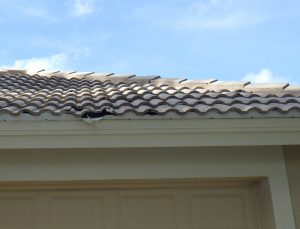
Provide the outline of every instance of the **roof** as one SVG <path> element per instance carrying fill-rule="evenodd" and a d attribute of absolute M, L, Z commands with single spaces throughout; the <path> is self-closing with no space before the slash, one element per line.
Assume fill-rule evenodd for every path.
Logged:
<path fill-rule="evenodd" d="M 48 72 L 43 70 L 35 73 L 30 73 L 25 70 L 10 70 L 0 70 L 0 116 L 7 115 L 18 117 L 24 115 L 36 117 L 46 113 L 56 117 L 64 115 L 80 118 L 119 117 L 133 114 L 137 117 L 164 117 L 171 113 L 181 117 L 191 114 L 195 117 L 224 117 L 229 114 L 236 114 L 240 117 L 252 117 L 256 115 L 266 117 L 271 114 L 277 116 L 300 117 L 300 86 L 291 86 L 287 84 L 252 84 L 248 82 L 226 82 L 213 79 L 199 80 L 192 80 L 172 78 L 162 78 L 158 76 L 147 76 L 121 75 L 110 73 L 78 72 Z"/>

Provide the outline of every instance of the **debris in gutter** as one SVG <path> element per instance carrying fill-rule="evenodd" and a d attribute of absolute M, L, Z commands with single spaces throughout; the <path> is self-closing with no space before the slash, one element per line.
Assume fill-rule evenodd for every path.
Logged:
<path fill-rule="evenodd" d="M 106 116 L 110 115 L 115 116 L 115 114 L 110 111 L 112 109 L 110 108 L 106 108 L 101 111 L 99 112 L 88 112 L 84 113 L 81 117 L 83 121 L 90 124 L 101 120 Z"/>

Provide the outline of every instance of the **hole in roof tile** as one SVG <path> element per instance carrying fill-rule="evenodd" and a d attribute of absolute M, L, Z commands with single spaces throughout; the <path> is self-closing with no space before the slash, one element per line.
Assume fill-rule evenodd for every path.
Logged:
<path fill-rule="evenodd" d="M 102 118 L 102 117 L 110 115 L 115 116 L 115 114 L 111 112 L 107 109 L 105 109 L 99 112 L 85 112 L 81 117 L 81 118 L 86 119 L 93 119 Z"/>
<path fill-rule="evenodd" d="M 156 116 L 154 115 L 159 115 L 159 113 L 157 111 L 153 110 L 148 110 L 145 114 L 145 115 Z"/>
<path fill-rule="evenodd" d="M 28 110 L 23 110 L 22 112 L 23 114 L 27 114 L 32 115 L 32 114 L 33 113 Z"/>

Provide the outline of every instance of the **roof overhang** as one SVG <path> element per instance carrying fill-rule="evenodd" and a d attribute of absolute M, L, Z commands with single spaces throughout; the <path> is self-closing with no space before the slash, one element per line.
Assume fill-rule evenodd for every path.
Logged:
<path fill-rule="evenodd" d="M 234 119 L 203 119 L 161 120 L 157 119 L 153 120 L 128 120 L 124 119 L 118 120 L 103 119 L 96 122 L 88 123 L 78 120 L 50 120 L 30 121 L 26 120 L 20 121 L 0 121 L 0 149 L 67 148 L 119 148 L 123 147 L 127 148 L 134 147 L 184 147 L 213 146 L 280 145 L 295 145 L 300 144 L 300 118 L 274 118 L 238 119 Z"/>

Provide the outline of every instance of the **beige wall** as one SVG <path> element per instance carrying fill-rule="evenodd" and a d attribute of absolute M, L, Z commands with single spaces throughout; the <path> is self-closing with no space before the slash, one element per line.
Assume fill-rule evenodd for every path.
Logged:
<path fill-rule="evenodd" d="M 282 149 L 284 149 L 285 156 L 289 183 L 293 206 L 295 219 L 297 228 L 300 228 L 300 146 L 286 146 Z"/>
<path fill-rule="evenodd" d="M 272 178 L 280 177 L 285 170 L 284 159 L 282 153 L 281 147 L 273 146 L 269 147 L 202 147 L 180 148 L 139 148 L 117 149 L 79 149 L 15 150 L 0 150 L 0 181 L 61 180 L 96 180 L 119 179 L 172 178 L 183 178 L 216 177 L 224 176 L 227 177 L 264 177 L 268 176 Z"/>

